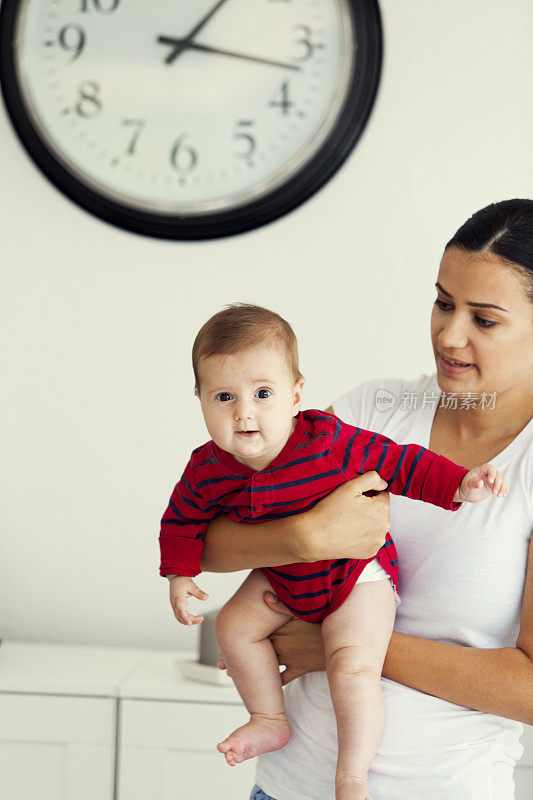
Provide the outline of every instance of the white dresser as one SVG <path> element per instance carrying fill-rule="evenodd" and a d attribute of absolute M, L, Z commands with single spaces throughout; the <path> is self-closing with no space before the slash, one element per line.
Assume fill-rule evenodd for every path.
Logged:
<path fill-rule="evenodd" d="M 182 679 L 176 663 L 189 657 L 184 652 L 177 652 L 3 641 L 0 646 L 0 800 L 208 800 L 247 800 L 255 778 L 253 760 L 231 769 L 216 748 L 216 743 L 247 719 L 247 714 L 233 686 L 214 687 Z M 516 772 L 516 800 L 530 800 L 533 796 L 533 728 L 528 728 L 524 737 L 525 753 Z"/>
<path fill-rule="evenodd" d="M 249 716 L 233 686 L 213 687 L 182 679 L 176 663 L 188 655 L 176 652 L 2 641 L 0 647 L 0 800 L 197 800 L 203 800 L 216 794 L 217 800 L 247 800 L 254 782 L 254 761 L 230 768 L 215 745 Z"/>

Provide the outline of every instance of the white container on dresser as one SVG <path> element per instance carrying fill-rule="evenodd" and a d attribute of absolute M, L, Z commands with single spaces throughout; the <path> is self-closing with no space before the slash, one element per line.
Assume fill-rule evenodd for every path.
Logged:
<path fill-rule="evenodd" d="M 3 641 L 0 646 L 0 800 L 204 800 L 213 796 L 220 800 L 247 800 L 254 779 L 254 761 L 230 768 L 216 749 L 216 743 L 248 718 L 234 687 L 216 687 L 183 680 L 176 662 L 195 658 L 184 652 Z M 530 800 L 533 796 L 533 728 L 527 728 L 523 740 L 526 749 L 516 772 L 516 800 Z"/>

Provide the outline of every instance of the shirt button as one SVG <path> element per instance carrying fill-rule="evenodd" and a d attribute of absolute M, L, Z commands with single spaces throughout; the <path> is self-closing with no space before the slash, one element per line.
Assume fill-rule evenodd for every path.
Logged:
<path fill-rule="evenodd" d="M 265 511 L 265 507 L 262 505 L 260 505 L 256 507 L 256 514 L 261 514 Z"/>
<path fill-rule="evenodd" d="M 263 475 L 257 475 L 256 478 L 256 482 L 264 482 L 265 479 Z"/>

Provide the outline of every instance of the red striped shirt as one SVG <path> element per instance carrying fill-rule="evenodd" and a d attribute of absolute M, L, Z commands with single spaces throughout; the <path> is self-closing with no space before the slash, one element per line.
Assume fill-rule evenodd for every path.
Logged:
<path fill-rule="evenodd" d="M 295 430 L 278 456 L 264 469 L 257 472 L 239 462 L 211 441 L 194 451 L 182 477 L 174 489 L 161 523 L 160 544 L 161 554 L 160 573 L 194 576 L 199 573 L 203 539 L 209 521 L 222 511 L 232 520 L 255 523 L 292 515 L 309 509 L 340 484 L 367 471 L 376 470 L 388 484 L 388 491 L 453 510 L 461 506 L 452 500 L 467 470 L 416 444 L 400 445 L 385 436 L 345 424 L 335 416 L 315 410 L 299 413 Z M 372 560 L 339 559 L 334 561 L 292 564 L 263 570 L 276 594 L 296 616 L 310 622 L 319 622 L 344 602 L 367 563 Z M 396 587 L 398 579 L 397 555 L 391 536 L 387 534 L 386 542 L 375 557 L 391 577 Z"/>

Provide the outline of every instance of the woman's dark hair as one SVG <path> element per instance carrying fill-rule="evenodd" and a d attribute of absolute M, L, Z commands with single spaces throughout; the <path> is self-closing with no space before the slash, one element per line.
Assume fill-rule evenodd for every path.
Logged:
<path fill-rule="evenodd" d="M 445 250 L 451 247 L 455 247 L 470 253 L 486 251 L 499 257 L 518 270 L 528 298 L 533 302 L 533 200 L 523 199 L 513 199 L 492 204 L 478 211 L 463 224 L 446 246 Z"/>

